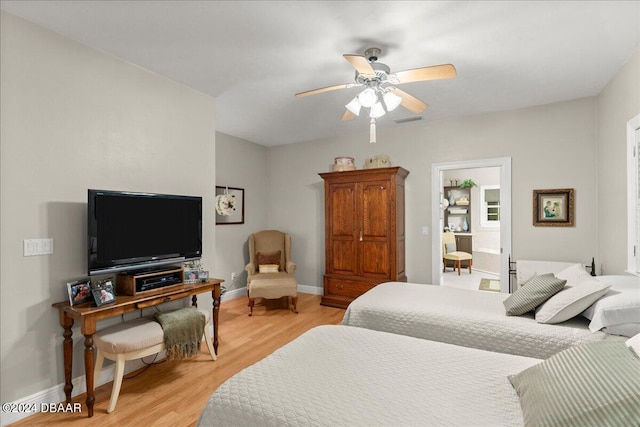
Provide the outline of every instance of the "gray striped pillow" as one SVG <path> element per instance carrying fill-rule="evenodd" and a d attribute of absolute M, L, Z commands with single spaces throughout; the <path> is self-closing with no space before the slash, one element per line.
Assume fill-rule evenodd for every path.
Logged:
<path fill-rule="evenodd" d="M 640 425 L 640 358 L 622 342 L 603 340 L 572 347 L 559 353 L 544 361 L 508 378 L 519 396 L 524 418 L 525 427 L 532 426 L 619 426 L 623 427 Z"/>
<path fill-rule="evenodd" d="M 561 290 L 566 283 L 566 280 L 558 279 L 551 274 L 545 274 L 543 275 L 535 275 L 530 279 L 520 288 L 503 301 L 507 315 L 521 315 L 531 311 Z"/>

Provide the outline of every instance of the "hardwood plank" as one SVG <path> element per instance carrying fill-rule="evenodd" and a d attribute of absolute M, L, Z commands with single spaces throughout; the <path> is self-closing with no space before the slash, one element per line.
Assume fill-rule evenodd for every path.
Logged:
<path fill-rule="evenodd" d="M 83 403 L 83 413 L 38 413 L 12 424 L 14 426 L 30 426 L 34 425 L 65 426 L 70 423 L 75 426 L 119 426 L 124 425 L 167 426 L 194 426 L 207 400 L 219 385 L 234 374 L 265 357 L 311 328 L 325 324 L 340 324 L 345 310 L 320 305 L 320 295 L 299 294 L 298 315 L 287 309 L 286 299 L 276 300 L 266 300 L 255 306 L 253 317 L 248 316 L 247 298 L 238 298 L 222 302 L 220 312 L 218 361 L 212 362 L 204 344 L 200 356 L 180 362 L 163 361 L 125 376 L 115 411 L 108 415 L 106 411 L 111 393 L 112 381 L 95 389 L 94 417 L 88 418 L 84 404 L 85 394 L 77 395 L 71 401 Z M 149 363 L 154 357 L 149 357 L 144 360 Z"/>

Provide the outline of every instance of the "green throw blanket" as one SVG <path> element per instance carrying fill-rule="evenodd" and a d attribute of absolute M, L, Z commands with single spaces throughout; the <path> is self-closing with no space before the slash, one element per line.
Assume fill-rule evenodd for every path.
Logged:
<path fill-rule="evenodd" d="M 163 328 L 166 351 L 167 360 L 178 360 L 195 356 L 199 353 L 200 347 L 205 325 L 205 315 L 196 309 L 191 307 L 177 310 L 171 312 L 155 314 L 156 319 Z"/>

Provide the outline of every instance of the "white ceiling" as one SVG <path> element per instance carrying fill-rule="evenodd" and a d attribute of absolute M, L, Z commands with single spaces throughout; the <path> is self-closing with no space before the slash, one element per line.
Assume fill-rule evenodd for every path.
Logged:
<path fill-rule="evenodd" d="M 0 1 L 2 9 L 217 98 L 216 130 L 267 146 L 327 138 L 368 130 L 368 119 L 361 116 L 350 122 L 339 121 L 345 106 L 358 91 L 357 87 L 295 99 L 296 92 L 353 81 L 354 70 L 342 54 L 362 54 L 369 46 L 383 49 L 379 61 L 391 66 L 391 72 L 452 62 L 459 72 L 456 79 L 404 84 L 401 88 L 430 105 L 421 118 L 428 121 L 517 108 L 597 95 L 638 47 L 640 38 L 640 1 L 339 1 Z M 392 120 L 414 115 L 400 107 L 378 121 L 378 127 L 409 126 Z"/>

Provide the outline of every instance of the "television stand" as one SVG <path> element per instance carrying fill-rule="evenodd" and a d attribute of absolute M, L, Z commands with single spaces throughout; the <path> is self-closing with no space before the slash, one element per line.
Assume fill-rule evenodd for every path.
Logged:
<path fill-rule="evenodd" d="M 93 336 L 97 330 L 97 324 L 99 320 L 110 318 L 149 307 L 184 298 L 191 297 L 192 305 L 197 307 L 197 295 L 206 292 L 211 292 L 213 303 L 212 311 L 213 331 L 213 344 L 216 354 L 218 346 L 218 318 L 221 295 L 221 279 L 211 279 L 203 283 L 177 285 L 176 289 L 167 290 L 168 287 L 158 289 L 143 295 L 129 296 L 117 295 L 115 303 L 96 307 L 87 303 L 71 306 L 68 300 L 63 302 L 56 303 L 51 306 L 59 310 L 59 320 L 63 330 L 63 347 L 65 382 L 64 390 L 67 404 L 71 403 L 71 396 L 73 388 L 72 377 L 73 347 L 72 329 L 75 320 L 79 322 L 81 332 L 84 337 L 84 361 L 86 388 L 86 403 L 88 410 L 88 417 L 92 417 L 95 399 L 94 382 L 94 347 Z"/>
<path fill-rule="evenodd" d="M 159 289 L 168 290 L 182 286 L 184 281 L 184 270 L 181 268 L 172 268 L 174 269 L 137 272 L 128 274 L 118 274 L 116 277 L 116 293 L 120 295 L 127 295 L 131 296 L 146 295 Z"/>

